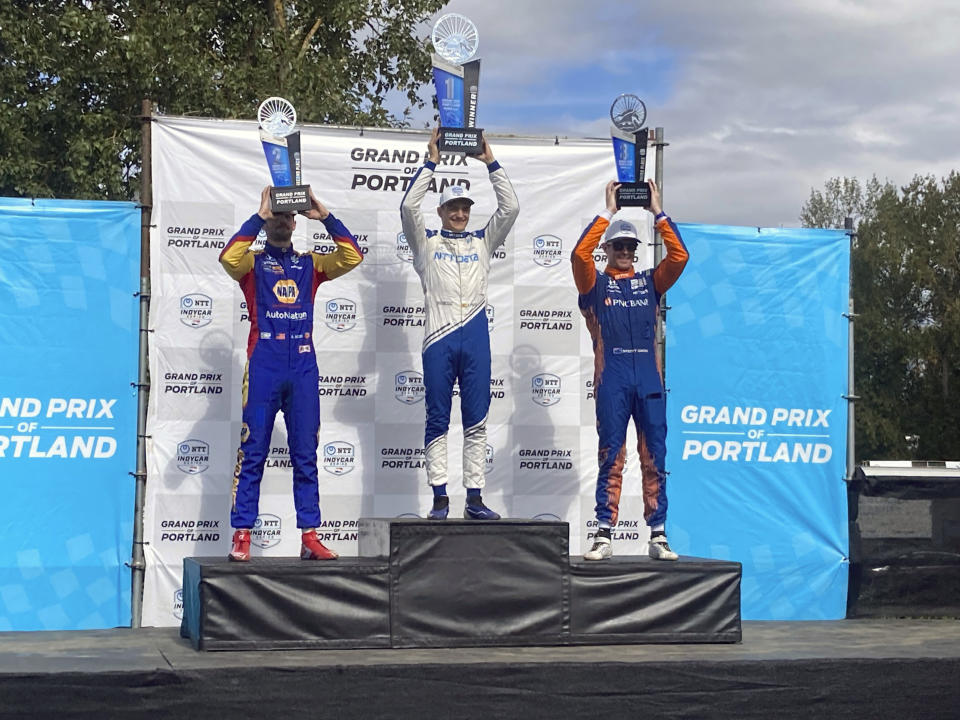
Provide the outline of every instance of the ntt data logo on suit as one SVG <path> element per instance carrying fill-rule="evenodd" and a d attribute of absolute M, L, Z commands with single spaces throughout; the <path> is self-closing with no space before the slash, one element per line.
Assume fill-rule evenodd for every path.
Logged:
<path fill-rule="evenodd" d="M 207 325 L 211 322 L 213 313 L 213 302 L 211 297 L 198 293 L 181 296 L 179 305 L 180 321 L 187 326 L 193 328 L 199 328 Z"/>
<path fill-rule="evenodd" d="M 346 474 L 350 472 L 354 469 L 356 461 L 355 448 L 353 444 L 343 441 L 334 441 L 324 445 L 322 455 L 322 465 L 324 470 L 330 474 L 338 476 Z"/>
<path fill-rule="evenodd" d="M 251 530 L 251 543 L 260 548 L 267 549 L 274 547 L 280 543 L 282 531 L 282 522 L 280 517 L 272 514 L 261 514 L 257 516 L 254 526 Z"/>
<path fill-rule="evenodd" d="M 405 404 L 410 405 L 420 402 L 424 400 L 425 392 L 422 374 L 416 371 L 408 370 L 396 374 L 395 379 L 395 398 L 399 401 Z"/>
<path fill-rule="evenodd" d="M 357 302 L 346 298 L 335 298 L 327 301 L 324 307 L 324 321 L 327 327 L 338 332 L 345 332 L 351 330 L 356 326 L 357 314 Z"/>
<path fill-rule="evenodd" d="M 210 459 L 210 449 L 208 443 L 201 440 L 193 439 L 188 439 L 178 443 L 176 458 L 177 467 L 183 472 L 189 474 L 198 474 L 204 471 L 209 467 Z"/>
<path fill-rule="evenodd" d="M 553 267 L 559 265 L 562 259 L 563 248 L 561 239 L 552 235 L 540 235 L 533 239 L 533 259 L 535 263 L 544 267 Z"/>
<path fill-rule="evenodd" d="M 531 389 L 533 402 L 544 407 L 551 406 L 559 402 L 561 390 L 561 378 L 555 374 L 547 373 L 541 373 L 532 378 Z"/>

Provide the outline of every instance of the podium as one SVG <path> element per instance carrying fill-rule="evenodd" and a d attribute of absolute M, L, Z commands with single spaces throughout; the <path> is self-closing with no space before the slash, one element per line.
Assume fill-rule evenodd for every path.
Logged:
<path fill-rule="evenodd" d="M 264 650 L 268 649 L 529 646 L 644 643 L 729 643 L 740 641 L 740 563 L 685 557 L 674 563 L 627 555 L 593 563 L 569 556 L 568 523 L 518 519 L 491 521 L 362 518 L 359 522 L 358 555 L 330 561 L 303 562 L 297 558 L 254 558 L 248 563 L 233 563 L 224 558 L 185 558 L 183 581 L 184 620 L 181 631 L 197 650 Z"/>

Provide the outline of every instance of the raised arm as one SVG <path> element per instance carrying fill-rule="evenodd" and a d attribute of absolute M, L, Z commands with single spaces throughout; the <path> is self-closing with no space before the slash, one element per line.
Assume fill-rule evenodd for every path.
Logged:
<path fill-rule="evenodd" d="M 582 295 L 588 293 L 595 285 L 597 273 L 593 253 L 599 244 L 617 209 L 615 195 L 618 183 L 611 181 L 605 186 L 605 209 L 590 222 L 581 235 L 572 252 L 571 257 L 574 278 L 578 291 Z"/>
<path fill-rule="evenodd" d="M 658 188 L 653 180 L 648 180 L 651 190 L 651 202 L 649 210 L 655 217 L 654 221 L 656 228 L 660 233 L 666 249 L 666 255 L 654 270 L 653 277 L 656 292 L 661 295 L 667 291 L 676 281 L 682 273 L 689 258 L 689 254 L 683 242 L 678 229 L 674 223 L 662 210 Z"/>
<path fill-rule="evenodd" d="M 491 254 L 506 241 L 507 236 L 519 214 L 519 202 L 516 194 L 504 170 L 495 159 L 490 146 L 484 136 L 483 141 L 483 152 L 478 155 L 472 156 L 486 164 L 493 189 L 497 199 L 497 209 L 488 222 L 484 230 L 484 236 L 487 241 L 488 249 Z"/>
<path fill-rule="evenodd" d="M 426 242 L 426 229 L 421 208 L 422 203 L 434 174 L 439 158 L 439 151 L 437 145 L 438 131 L 435 127 L 427 146 L 427 159 L 424 164 L 413 178 L 401 202 L 401 224 L 406 241 L 414 254 L 418 256 Z"/>
<path fill-rule="evenodd" d="M 239 230 L 235 233 L 219 256 L 219 261 L 230 277 L 238 282 L 254 268 L 254 255 L 250 252 L 250 248 L 265 223 L 265 218 L 258 212 L 245 221 Z"/>

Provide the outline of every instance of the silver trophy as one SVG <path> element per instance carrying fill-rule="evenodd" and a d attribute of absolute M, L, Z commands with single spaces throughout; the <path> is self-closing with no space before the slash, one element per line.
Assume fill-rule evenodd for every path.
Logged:
<path fill-rule="evenodd" d="M 645 126 L 646 110 L 644 103 L 634 94 L 622 94 L 613 101 L 610 110 L 610 116 L 614 126 L 611 131 L 618 181 L 620 185 L 617 191 L 617 207 L 628 206 L 650 207 L 650 190 L 645 180 L 646 159 L 648 132 Z"/>
<path fill-rule="evenodd" d="M 432 40 L 435 52 L 432 56 L 433 71 L 440 122 L 438 146 L 441 151 L 480 154 L 483 150 L 482 129 L 476 127 L 477 105 L 480 59 L 469 61 L 475 55 L 478 45 L 478 33 L 474 23 L 464 16 L 457 14 L 447 14 L 438 19 L 433 29 Z"/>
<path fill-rule="evenodd" d="M 258 109 L 258 121 L 260 128 L 260 137 L 266 157 L 272 180 L 271 197 L 271 209 L 273 213 L 309 210 L 311 206 L 309 185 L 302 185 L 300 133 L 294 130 L 297 118 L 295 109 L 289 101 L 278 97 L 272 97 L 263 101 Z"/>

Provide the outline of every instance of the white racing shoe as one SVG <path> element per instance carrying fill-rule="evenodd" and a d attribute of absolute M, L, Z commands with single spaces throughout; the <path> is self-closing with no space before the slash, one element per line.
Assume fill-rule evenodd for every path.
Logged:
<path fill-rule="evenodd" d="M 654 559 L 659 560 L 674 561 L 678 560 L 678 554 L 672 550 L 669 546 L 665 535 L 658 535 L 651 539 L 649 546 L 649 556 Z"/>
<path fill-rule="evenodd" d="M 597 537 L 591 549 L 584 554 L 583 559 L 590 561 L 597 561 L 607 559 L 612 557 L 612 545 L 610 539 L 603 537 Z"/>

